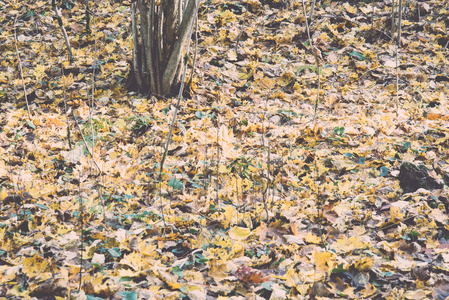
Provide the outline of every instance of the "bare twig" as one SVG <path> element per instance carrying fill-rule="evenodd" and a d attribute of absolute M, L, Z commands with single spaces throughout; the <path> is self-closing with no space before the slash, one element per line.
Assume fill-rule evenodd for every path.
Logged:
<path fill-rule="evenodd" d="M 401 47 L 401 33 L 402 13 L 402 0 L 399 0 L 398 7 L 398 31 L 396 45 L 395 49 L 396 53 L 396 106 L 398 109 L 399 103 L 399 53 L 398 48 Z"/>
<path fill-rule="evenodd" d="M 320 88 L 320 59 L 321 53 L 319 49 L 315 47 L 314 47 L 310 34 L 309 22 L 307 18 L 306 8 L 304 0 L 302 0 L 303 11 L 304 13 L 309 43 L 313 54 L 315 59 L 317 70 L 316 72 L 318 77 L 317 98 L 316 98 L 314 110 L 314 120 L 316 120 L 318 104 L 319 104 Z M 311 19 L 312 18 L 312 14 L 311 13 L 310 18 Z"/>
<path fill-rule="evenodd" d="M 98 65 L 97 57 L 97 45 L 96 24 L 96 20 L 95 15 L 93 15 L 94 35 L 94 58 L 92 68 L 91 94 L 92 94 L 91 98 L 90 99 L 89 118 L 91 134 L 92 147 L 91 151 L 92 161 L 95 161 L 94 152 L 95 154 L 95 142 L 96 144 L 93 125 L 93 111 L 94 107 L 95 89 L 95 72 Z"/>
<path fill-rule="evenodd" d="M 187 84 L 187 88 L 190 88 L 192 82 L 195 69 L 196 62 L 197 56 L 198 38 L 198 15 L 195 19 L 195 42 L 194 55 L 193 59 L 191 72 L 190 76 L 189 81 Z"/>
<path fill-rule="evenodd" d="M 217 119 L 217 123 L 216 121 L 217 127 L 217 131 L 216 129 L 217 134 L 217 138 L 216 142 L 217 146 L 217 153 L 216 170 L 217 177 L 216 184 L 216 202 L 218 205 L 219 197 L 219 171 L 220 153 L 219 136 L 219 132 L 220 124 L 218 116 Z"/>
<path fill-rule="evenodd" d="M 316 0 L 313 0 L 311 6 L 311 8 L 309 16 L 309 21 L 308 19 L 309 24 L 311 24 L 313 15 L 316 2 Z"/>
<path fill-rule="evenodd" d="M 71 137 L 71 133 L 69 123 L 68 113 L 67 102 L 65 78 L 64 72 L 64 68 L 63 63 L 61 63 L 61 67 L 63 86 L 63 96 L 64 108 L 64 112 L 66 117 L 67 127 L 67 138 L 70 150 L 71 149 L 72 149 Z"/>
<path fill-rule="evenodd" d="M 133 46 L 133 63 L 134 75 L 135 73 L 137 83 L 139 87 L 142 86 L 141 70 L 141 66 L 138 62 L 139 53 L 138 52 L 138 40 L 137 19 L 137 5 L 135 1 L 133 1 L 132 4 L 131 8 L 132 20 L 132 24 Z"/>
<path fill-rule="evenodd" d="M 184 89 L 186 74 L 187 69 L 188 57 L 185 58 L 184 64 L 183 77 L 182 75 L 181 85 L 179 89 L 177 102 L 175 108 L 173 115 L 171 124 L 167 138 L 167 142 L 166 143 L 164 153 L 160 165 L 159 175 L 158 177 L 159 183 L 161 183 L 162 175 L 164 164 L 168 151 L 169 146 L 170 144 L 174 126 L 181 101 L 183 98 L 182 94 Z M 193 28 L 193 22 L 191 21 L 190 26 L 187 37 L 188 36 L 186 48 L 186 53 L 189 53 L 190 47 L 190 41 Z M 198 13 L 199 3 L 200 0 L 196 0 L 196 8 L 194 11 L 194 19 Z M 161 199 L 161 205 L 162 203 L 162 197 Z"/>
<path fill-rule="evenodd" d="M 77 120 L 75 115 L 74 114 L 72 110 L 72 113 L 78 128 L 80 132 L 81 136 L 83 140 L 83 142 L 89 154 L 92 158 L 92 160 L 95 165 L 100 173 L 101 175 L 102 173 L 101 169 L 95 160 L 90 148 L 89 147 L 87 142 L 84 136 L 82 129 Z"/>
<path fill-rule="evenodd" d="M 313 45 L 311 40 L 310 33 L 309 24 L 307 16 L 306 9 L 305 5 L 304 0 L 302 0 L 303 11 L 305 19 L 306 24 L 306 28 L 309 42 L 311 47 L 313 46 L 311 45 Z M 312 17 L 313 16 L 310 16 L 310 20 Z"/>
<path fill-rule="evenodd" d="M 391 35 L 394 36 L 395 28 L 395 9 L 396 3 L 395 5 L 395 0 L 392 0 L 392 14 L 391 18 L 392 16 L 391 29 Z"/>
<path fill-rule="evenodd" d="M 84 214 L 84 210 L 83 199 L 81 195 L 81 180 L 78 180 L 78 197 L 80 202 L 79 203 L 79 212 L 80 232 L 80 266 L 79 275 L 80 279 L 79 286 L 79 291 L 81 291 L 82 287 L 82 283 L 83 263 L 83 251 L 84 246 L 83 242 L 84 238 L 84 219 L 83 221 Z M 81 174 L 78 175 L 81 177 Z"/>
<path fill-rule="evenodd" d="M 323 244 L 324 249 L 328 250 L 326 244 L 324 240 L 324 236 L 322 228 L 321 219 L 324 215 L 324 200 L 320 199 L 322 198 L 320 194 L 317 182 L 316 180 L 316 188 L 317 206 L 318 222 L 318 227 L 322 244 Z M 318 156 L 315 156 L 315 166 L 316 176 L 317 180 L 319 176 L 318 172 L 317 159 Z"/>
<path fill-rule="evenodd" d="M 184 45 L 183 42 L 188 38 L 189 42 L 190 42 L 193 25 L 193 21 L 197 14 L 199 5 L 199 0 L 190 0 L 186 2 L 186 3 L 181 24 L 179 24 L 178 40 L 173 47 L 164 72 L 162 79 L 163 86 L 162 87 L 162 93 L 167 94 L 172 86 L 174 81 L 179 64 L 181 61 L 183 54 Z M 182 87 L 186 83 L 182 82 Z M 184 53 L 188 53 L 187 51 Z"/>
<path fill-rule="evenodd" d="M 90 32 L 90 15 L 89 0 L 85 0 L 84 3 L 85 1 L 86 11 L 85 19 L 86 25 L 86 32 Z"/>
<path fill-rule="evenodd" d="M 265 151 L 265 147 L 267 150 L 267 166 L 266 187 L 264 188 L 263 184 L 263 180 L 264 176 L 263 169 L 261 169 L 261 173 L 262 195 L 262 200 L 267 217 L 267 225 L 269 222 L 269 213 L 267 201 L 267 192 L 271 184 L 270 173 L 270 142 L 268 138 L 267 141 L 268 147 L 265 146 L 265 136 L 266 132 L 265 123 L 265 116 L 268 111 L 267 105 L 268 99 L 267 97 L 265 104 L 265 113 L 263 114 L 262 129 L 262 133 L 261 137 L 262 147 Z"/>
<path fill-rule="evenodd" d="M 97 37 L 97 31 L 95 14 L 92 12 L 92 16 L 94 31 L 94 64 L 92 74 L 92 82 L 91 87 L 92 91 L 91 102 L 89 113 L 91 131 L 92 149 L 91 153 L 92 161 L 98 166 L 94 157 L 96 140 L 95 138 L 93 124 L 93 113 L 95 101 L 95 69 L 99 66 L 98 61 Z M 104 179 L 103 174 L 100 169 L 100 178 L 101 184 L 98 185 L 98 192 L 102 206 L 103 210 L 103 219 L 106 220 L 105 207 L 105 203 L 103 197 L 102 188 L 104 185 Z"/>
<path fill-rule="evenodd" d="M 57 8 L 55 0 L 52 0 L 52 6 L 55 13 L 55 18 L 56 18 L 61 29 L 63 33 L 63 35 L 67 49 L 70 63 L 72 63 L 74 60 L 71 49 L 71 47 L 69 42 L 67 33 L 64 27 L 62 19 L 60 15 L 59 14 L 58 8 Z"/>
<path fill-rule="evenodd" d="M 16 26 L 16 22 L 17 18 L 15 18 L 14 21 L 14 37 L 16 53 L 18 60 L 18 64 L 19 66 L 22 83 L 23 88 L 24 92 L 24 96 L 26 103 L 28 115 L 29 120 L 31 121 L 31 113 L 27 96 L 25 83 L 23 73 L 22 65 L 19 52 L 18 50 L 17 41 Z"/>

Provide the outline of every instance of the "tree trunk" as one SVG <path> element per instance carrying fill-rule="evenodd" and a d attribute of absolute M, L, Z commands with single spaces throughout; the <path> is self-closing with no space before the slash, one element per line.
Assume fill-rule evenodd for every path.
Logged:
<path fill-rule="evenodd" d="M 169 96 L 175 93 L 180 84 L 180 75 L 182 71 L 183 64 L 183 56 L 186 43 L 194 18 L 197 0 L 136 0 L 132 2 L 132 15 L 133 53 L 133 74 L 135 78 L 135 82 L 139 93 L 146 95 L 154 94 L 164 96 Z"/>

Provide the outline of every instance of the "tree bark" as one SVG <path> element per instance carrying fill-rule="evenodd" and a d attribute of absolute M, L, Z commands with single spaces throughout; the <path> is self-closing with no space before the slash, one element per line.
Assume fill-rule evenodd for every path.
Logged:
<path fill-rule="evenodd" d="M 132 15 L 133 53 L 133 70 L 136 83 L 138 87 L 138 92 L 147 95 L 154 95 L 169 96 L 175 93 L 174 88 L 178 87 L 180 83 L 180 76 L 183 66 L 183 58 L 189 31 L 194 19 L 196 7 L 196 0 L 135 0 L 132 5 Z"/>

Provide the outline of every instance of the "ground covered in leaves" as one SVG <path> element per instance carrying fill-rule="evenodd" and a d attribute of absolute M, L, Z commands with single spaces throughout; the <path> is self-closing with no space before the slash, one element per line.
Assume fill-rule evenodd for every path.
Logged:
<path fill-rule="evenodd" d="M 0 113 L 0 298 L 5 299 L 306 299 L 310 298 L 445 299 L 449 296 L 449 206 L 447 185 L 435 190 L 418 189 L 405 194 L 399 183 L 399 167 L 405 162 L 426 166 L 431 176 L 442 183 L 449 173 L 448 31 L 449 9 L 444 1 L 406 2 L 402 16 L 402 38 L 399 53 L 399 93 L 396 92 L 396 50 L 391 38 L 392 1 L 368 3 L 351 1 L 317 1 L 309 35 L 323 57 L 318 71 L 309 44 L 301 2 L 267 0 L 231 1 L 211 0 L 200 4 L 196 66 L 189 97 L 182 101 L 161 181 L 157 179 L 176 99 L 146 98 L 127 92 L 128 64 L 131 58 L 130 2 L 100 1 L 90 9 L 97 14 L 90 33 L 84 32 L 84 6 L 62 0 L 62 16 L 77 61 L 69 64 L 62 35 L 48 1 L 0 1 Z M 29 119 L 23 89 L 25 87 L 31 113 Z M 22 83 L 17 50 L 23 70 Z"/>

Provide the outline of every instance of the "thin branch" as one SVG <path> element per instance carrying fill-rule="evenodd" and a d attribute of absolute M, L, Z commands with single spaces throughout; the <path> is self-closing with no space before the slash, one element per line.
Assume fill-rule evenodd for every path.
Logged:
<path fill-rule="evenodd" d="M 398 32 L 396 44 L 396 94 L 396 105 L 397 109 L 399 105 L 399 53 L 398 49 L 401 45 L 401 33 L 402 13 L 402 0 L 399 0 L 398 7 Z"/>
<path fill-rule="evenodd" d="M 70 44 L 69 42 L 67 33 L 63 25 L 63 22 L 61 17 L 60 17 L 58 9 L 57 9 L 55 0 L 52 0 L 52 6 L 55 13 L 55 18 L 56 18 L 61 29 L 63 33 L 63 35 L 67 49 L 70 63 L 72 63 L 74 60 L 72 53 Z"/>
<path fill-rule="evenodd" d="M 85 0 L 86 12 L 85 18 L 86 26 L 86 32 L 90 32 L 90 13 L 89 4 L 89 0 Z"/>
<path fill-rule="evenodd" d="M 156 20 L 154 32 L 156 33 L 154 37 L 156 42 L 155 52 L 155 58 L 156 60 L 155 65 L 158 70 L 158 74 L 162 74 L 164 71 L 165 61 L 163 58 L 163 54 L 165 49 L 164 44 L 166 37 L 163 32 L 163 23 L 166 21 L 164 13 L 161 7 L 161 5 L 157 5 L 158 13 L 159 14 Z M 157 84 L 158 88 L 163 90 L 163 86 L 164 82 L 161 81 L 162 76 L 158 75 L 156 79 L 158 80 Z"/>
<path fill-rule="evenodd" d="M 64 110 L 66 118 L 67 126 L 67 138 L 70 150 L 71 149 L 72 149 L 71 137 L 71 133 L 69 123 L 68 110 L 67 106 L 66 85 L 65 81 L 64 68 L 63 63 L 61 63 L 61 67 L 63 86 L 63 94 Z"/>
<path fill-rule="evenodd" d="M 193 78 L 196 62 L 197 57 L 198 41 L 198 15 L 195 19 L 195 38 L 194 55 L 192 65 L 191 73 L 190 76 L 189 81 L 187 84 L 187 88 L 190 88 Z"/>
<path fill-rule="evenodd" d="M 94 163 L 98 166 L 94 157 L 96 140 L 95 138 L 93 124 L 93 113 L 95 101 L 95 69 L 99 66 L 98 61 L 97 38 L 97 31 L 95 14 L 92 14 L 93 23 L 94 31 L 94 59 L 95 65 L 93 66 L 92 79 L 92 90 L 91 103 L 89 115 L 91 131 L 92 149 L 91 156 Z M 105 207 L 105 203 L 103 197 L 102 188 L 104 185 L 104 179 L 103 174 L 100 169 L 100 180 L 101 184 L 98 185 L 98 192 L 102 205 L 103 211 L 103 220 L 106 220 Z"/>
<path fill-rule="evenodd" d="M 182 98 L 185 82 L 188 59 L 185 59 L 184 65 L 184 69 L 180 88 L 179 89 L 177 103 L 174 111 L 170 128 L 167 139 L 163 156 L 160 164 L 160 168 L 158 178 L 159 183 L 161 186 L 162 174 L 165 160 L 167 156 L 168 150 L 170 144 L 174 126 Z M 191 22 L 188 31 L 188 36 L 186 48 L 186 53 L 189 53 L 190 47 L 190 43 L 193 27 L 193 22 Z M 199 4 L 199 0 L 190 0 L 196 2 L 196 9 L 194 10 L 194 14 L 193 18 L 195 18 L 198 12 Z M 161 205 L 162 203 L 162 196 L 161 198 Z M 165 223 L 165 217 L 164 220 Z"/>
<path fill-rule="evenodd" d="M 92 148 L 91 150 L 92 156 L 92 160 L 95 161 L 95 157 L 93 156 L 95 152 L 95 138 L 93 126 L 93 110 L 94 106 L 95 88 L 95 71 L 98 65 L 97 58 L 98 60 L 97 51 L 97 45 L 96 24 L 96 19 L 94 15 L 93 17 L 94 31 L 94 63 L 92 66 L 92 75 L 91 92 L 92 94 L 90 104 L 89 114 L 89 118 L 91 133 Z"/>
<path fill-rule="evenodd" d="M 392 0 L 392 14 L 391 31 L 391 35 L 394 36 L 395 28 L 395 0 Z"/>
<path fill-rule="evenodd" d="M 152 94 L 156 93 L 160 93 L 160 85 L 157 81 L 161 76 L 160 72 L 157 71 L 153 64 L 154 50 L 154 45 L 153 47 L 155 34 L 154 25 L 154 19 L 156 18 L 155 13 L 155 0 L 151 0 L 150 7 L 150 13 L 145 13 L 146 16 L 148 16 L 148 20 L 147 28 L 144 28 L 144 30 L 148 30 L 146 33 L 145 44 L 148 40 L 149 46 L 143 46 L 142 54 L 147 54 L 147 65 L 145 71 L 149 69 L 150 75 L 150 80 L 151 92 Z M 142 36 L 142 41 L 144 40 Z M 142 19 L 142 14 L 141 17 Z"/>
<path fill-rule="evenodd" d="M 183 11 L 182 5 L 183 1 L 181 0 L 179 0 L 178 5 L 178 24 L 181 24 L 182 21 Z"/>
<path fill-rule="evenodd" d="M 305 19 L 306 24 L 306 28 L 309 42 L 311 47 L 313 46 L 310 35 L 309 23 L 307 17 L 306 9 L 305 5 L 304 0 L 302 0 L 303 11 Z M 311 18 L 313 16 L 310 16 L 310 20 Z"/>
<path fill-rule="evenodd" d="M 93 162 L 99 171 L 101 175 L 102 173 L 101 169 L 95 160 L 87 143 L 81 128 L 72 110 L 72 113 L 78 128 L 80 132 L 81 136 L 83 140 L 83 142 L 89 154 L 93 159 Z"/>
<path fill-rule="evenodd" d="M 162 94 L 168 94 L 171 87 L 175 78 L 177 69 L 182 58 L 183 51 L 184 47 L 184 42 L 189 34 L 188 40 L 190 41 L 193 25 L 193 21 L 196 16 L 199 5 L 199 1 L 196 5 L 195 3 L 200 0 L 189 0 L 186 7 L 183 17 L 182 21 L 179 27 L 178 39 L 174 46 L 163 75 L 162 82 L 163 83 L 162 90 Z"/>
<path fill-rule="evenodd" d="M 138 63 L 138 58 L 140 54 L 138 51 L 138 41 L 137 20 L 137 5 L 133 0 L 131 8 L 132 14 L 132 24 L 133 46 L 133 66 L 134 72 L 138 86 L 140 87 L 142 86 L 141 69 L 141 64 Z"/>
<path fill-rule="evenodd" d="M 310 32 L 309 23 L 307 19 L 306 7 L 305 6 L 304 0 L 302 0 L 303 11 L 304 13 L 309 43 L 311 47 L 311 49 L 315 59 L 317 70 L 318 82 L 317 93 L 317 97 L 315 102 L 314 113 L 314 120 L 316 120 L 318 104 L 319 104 L 320 88 L 320 83 L 321 85 L 320 78 L 320 60 L 319 56 L 321 56 L 321 54 L 320 50 L 313 45 L 312 40 L 310 36 Z M 310 18 L 312 18 L 312 15 L 310 15 Z"/>
<path fill-rule="evenodd" d="M 311 6 L 310 14 L 308 19 L 309 24 L 311 24 L 314 11 L 315 6 L 316 4 L 316 0 L 313 0 Z"/>
<path fill-rule="evenodd" d="M 216 202 L 218 205 L 219 199 L 219 171 L 220 153 L 220 149 L 219 140 L 220 142 L 219 136 L 219 132 L 220 124 L 218 116 L 217 118 L 217 123 L 216 121 L 217 127 L 216 131 L 217 133 L 217 138 L 216 142 L 217 146 L 217 155 L 216 168 L 217 178 L 215 187 L 216 193 Z"/>
<path fill-rule="evenodd" d="M 17 16 L 14 20 L 14 37 L 16 53 L 18 60 L 18 64 L 19 66 L 22 83 L 23 88 L 24 92 L 24 96 L 26 103 L 28 115 L 29 120 L 31 121 L 31 113 L 27 96 L 25 83 L 23 73 L 22 65 L 19 52 L 18 49 L 17 43 L 16 24 Z"/>
<path fill-rule="evenodd" d="M 84 235 L 84 219 L 83 221 L 84 214 L 84 210 L 83 199 L 81 195 L 81 180 L 78 180 L 78 197 L 80 202 L 79 203 L 79 212 L 80 232 L 80 268 L 79 275 L 80 279 L 79 286 L 79 291 L 81 291 L 82 287 L 82 283 L 83 263 L 83 251 L 84 243 L 83 245 Z M 78 174 L 80 178 L 81 176 L 81 172 Z"/>
<path fill-rule="evenodd" d="M 180 88 L 178 94 L 178 98 L 177 102 L 173 116 L 170 128 L 168 135 L 166 144 L 160 167 L 159 177 L 161 177 L 162 171 L 163 171 L 163 167 L 168 151 L 169 144 L 170 144 L 174 126 L 180 103 L 183 97 L 182 96 L 184 88 L 186 75 L 186 66 L 188 62 L 187 58 L 184 63 L 185 65 L 182 79 Z M 186 53 L 188 53 L 190 49 L 190 41 L 193 28 L 193 22 L 192 22 L 189 29 L 188 33 L 188 37 L 186 49 Z M 199 4 L 199 0 L 190 0 L 192 1 L 196 1 L 196 8 L 194 12 L 194 17 L 196 17 L 198 10 Z"/>

